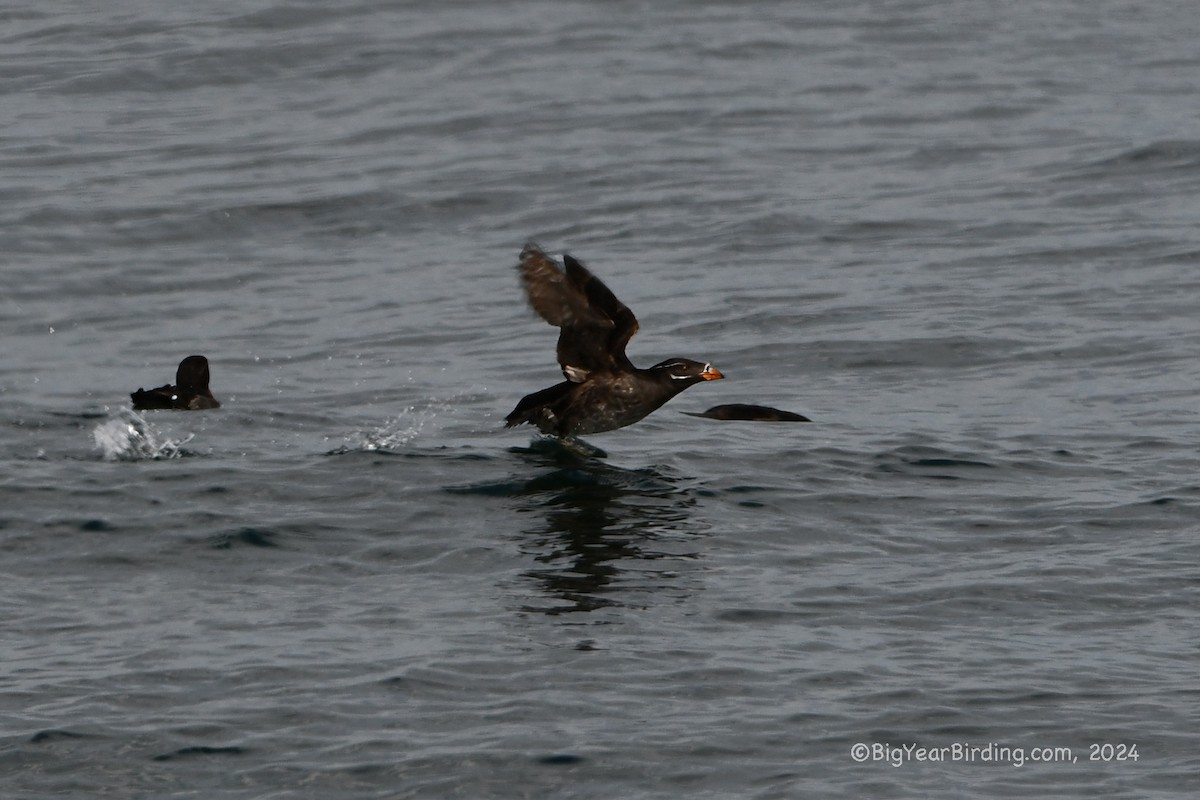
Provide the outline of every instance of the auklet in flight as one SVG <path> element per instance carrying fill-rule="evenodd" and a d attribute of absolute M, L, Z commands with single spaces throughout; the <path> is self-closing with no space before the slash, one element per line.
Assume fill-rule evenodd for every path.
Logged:
<path fill-rule="evenodd" d="M 556 355 L 566 381 L 524 397 L 506 418 L 506 428 L 529 422 L 546 434 L 568 437 L 619 429 L 642 419 L 688 387 L 701 382 L 723 378 L 723 374 L 709 364 L 680 358 L 667 359 L 647 369 L 636 368 L 625 355 L 626 345 L 639 328 L 634 314 L 595 276 L 572 256 L 564 254 L 562 267 L 532 242 L 522 249 L 518 269 L 531 306 L 544 320 L 560 329 Z"/>
<path fill-rule="evenodd" d="M 176 372 L 176 385 L 166 385 L 148 390 L 139 389 L 130 395 L 135 410 L 162 410 L 166 409 L 185 410 L 212 409 L 221 406 L 209 390 L 209 369 L 206 357 L 201 355 L 191 355 L 181 361 Z"/>

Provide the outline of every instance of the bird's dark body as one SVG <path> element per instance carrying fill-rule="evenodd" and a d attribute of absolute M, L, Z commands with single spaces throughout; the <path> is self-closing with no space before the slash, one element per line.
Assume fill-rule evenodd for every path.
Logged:
<path fill-rule="evenodd" d="M 714 406 L 703 412 L 682 412 L 691 416 L 730 421 L 802 422 L 812 422 L 809 418 L 796 413 L 774 408 L 750 404 L 735 403 Z"/>
<path fill-rule="evenodd" d="M 506 418 L 506 426 L 533 424 L 545 433 L 568 437 L 613 430 L 639 421 L 691 385 L 724 377 L 710 365 L 686 359 L 670 359 L 647 369 L 636 368 L 625 355 L 625 346 L 638 329 L 636 317 L 602 282 L 575 259 L 565 254 L 562 267 L 534 244 L 527 244 L 521 253 L 519 269 L 532 308 L 549 323 L 560 328 L 556 357 L 567 380 L 524 397 Z"/>
<path fill-rule="evenodd" d="M 178 366 L 175 385 L 166 385 L 149 390 L 139 389 L 131 394 L 133 408 L 137 410 L 197 410 L 218 408 L 220 404 L 209 390 L 209 369 L 207 360 L 204 356 L 193 355 L 185 358 Z"/>
<path fill-rule="evenodd" d="M 635 423 L 659 408 L 684 388 L 656 381 L 636 372 L 596 374 L 582 383 L 563 382 L 526 396 L 505 420 L 509 427 L 523 423 L 533 424 L 545 433 L 562 437 L 583 435 L 613 430 Z"/>

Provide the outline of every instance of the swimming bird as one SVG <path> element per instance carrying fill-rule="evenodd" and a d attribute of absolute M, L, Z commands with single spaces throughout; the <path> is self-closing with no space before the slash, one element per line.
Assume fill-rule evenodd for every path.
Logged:
<path fill-rule="evenodd" d="M 166 385 L 148 390 L 139 389 L 131 395 L 134 410 L 162 410 L 166 409 L 185 410 L 212 409 L 221 406 L 209 389 L 210 376 L 208 362 L 204 355 L 190 355 L 181 361 L 177 369 L 175 385 Z"/>
<path fill-rule="evenodd" d="M 730 421 L 811 422 L 812 420 L 800 414 L 770 407 L 740 403 L 734 403 L 714 406 L 703 412 L 682 412 L 691 416 Z"/>
<path fill-rule="evenodd" d="M 682 358 L 667 359 L 646 369 L 635 367 L 625 354 L 626 345 L 639 328 L 635 315 L 594 275 L 579 261 L 565 253 L 561 265 L 533 243 L 526 244 L 520 255 L 519 272 L 530 305 L 544 320 L 560 329 L 556 357 L 567 380 L 524 397 L 506 418 L 506 428 L 528 423 L 561 438 L 614 430 L 637 422 L 692 385 L 725 377 L 710 364 Z"/>

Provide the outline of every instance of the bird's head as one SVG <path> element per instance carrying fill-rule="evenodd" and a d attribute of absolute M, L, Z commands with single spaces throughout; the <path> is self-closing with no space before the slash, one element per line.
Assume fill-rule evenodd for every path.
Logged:
<path fill-rule="evenodd" d="M 673 381 L 682 382 L 685 386 L 703 381 L 723 379 L 723 374 L 709 363 L 703 363 L 687 359 L 676 358 L 664 361 L 654 365 L 650 369 L 657 374 L 662 375 Z"/>

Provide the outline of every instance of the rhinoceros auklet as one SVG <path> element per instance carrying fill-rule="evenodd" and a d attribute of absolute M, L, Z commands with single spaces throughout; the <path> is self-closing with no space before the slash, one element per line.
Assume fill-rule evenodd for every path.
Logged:
<path fill-rule="evenodd" d="M 166 385 L 148 390 L 139 389 L 130 395 L 135 410 L 163 410 L 167 409 L 182 410 L 212 409 L 221 406 L 209 389 L 209 368 L 207 358 L 201 355 L 191 355 L 182 360 L 177 368 L 176 385 Z"/>
<path fill-rule="evenodd" d="M 506 418 L 506 428 L 530 422 L 544 433 L 567 437 L 613 430 L 637 422 L 693 384 L 720 379 L 724 376 L 709 364 L 680 358 L 667 359 L 647 369 L 636 368 L 625 355 L 625 346 L 639 328 L 634 314 L 595 276 L 578 261 L 564 253 L 562 267 L 531 242 L 522 249 L 518 269 L 531 306 L 544 320 L 560 329 L 556 355 L 566 381 L 525 396 Z"/>
<path fill-rule="evenodd" d="M 682 412 L 690 416 L 701 417 L 719 420 L 783 422 L 811 422 L 812 420 L 800 414 L 770 407 L 739 403 L 714 406 L 703 412 Z"/>

